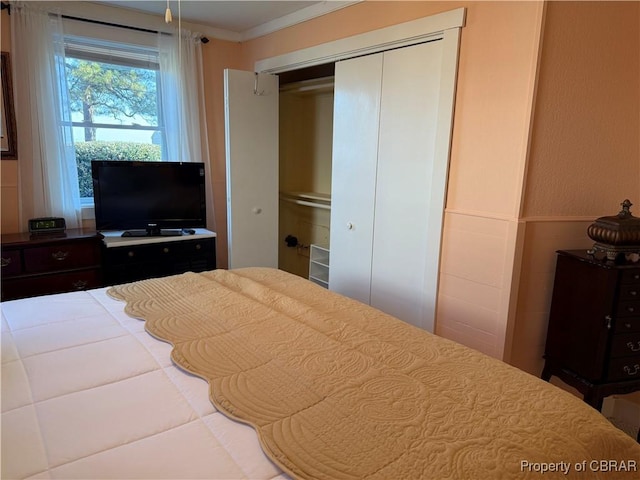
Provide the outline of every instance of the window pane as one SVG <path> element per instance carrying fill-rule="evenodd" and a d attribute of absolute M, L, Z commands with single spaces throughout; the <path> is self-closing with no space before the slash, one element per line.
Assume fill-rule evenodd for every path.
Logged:
<path fill-rule="evenodd" d="M 67 50 L 66 67 L 67 82 L 81 198 L 86 202 L 92 201 L 91 160 L 127 160 L 156 161 L 165 160 L 163 153 L 164 132 L 159 111 L 158 70 L 152 65 L 146 68 L 128 52 L 124 52 L 119 58 L 113 44 L 101 54 L 100 47 L 93 43 L 90 50 L 83 53 L 77 43 Z"/>
<path fill-rule="evenodd" d="M 78 167 L 78 178 L 81 198 L 93 198 L 93 194 L 91 170 L 91 160 L 125 160 L 148 161 L 158 161 L 162 160 L 162 151 L 160 145 L 149 143 L 151 142 L 144 143 L 124 141 L 94 141 L 90 142 L 75 142 L 76 155 L 76 159 Z"/>
<path fill-rule="evenodd" d="M 74 122 L 126 125 L 158 125 L 157 71 L 66 57 L 67 79 L 72 117 Z"/>
<path fill-rule="evenodd" d="M 145 143 L 157 145 L 161 148 L 162 144 L 162 134 L 161 130 L 152 127 L 147 129 L 135 128 L 112 128 L 101 125 L 97 126 L 93 125 L 91 134 L 96 139 L 87 141 L 120 142 L 126 142 Z M 86 142 L 85 137 L 85 132 L 86 128 L 75 122 L 73 124 L 73 137 L 76 144 L 80 142 Z"/>

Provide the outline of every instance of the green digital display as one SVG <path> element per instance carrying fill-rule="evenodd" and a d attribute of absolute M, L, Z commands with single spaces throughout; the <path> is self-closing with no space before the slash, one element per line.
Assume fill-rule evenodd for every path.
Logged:
<path fill-rule="evenodd" d="M 35 228 L 38 229 L 56 228 L 56 222 L 53 220 L 40 220 L 35 222 Z"/>
<path fill-rule="evenodd" d="M 64 218 L 58 217 L 45 217 L 41 218 L 35 218 L 29 220 L 29 231 L 32 233 L 63 232 L 66 227 L 66 223 Z"/>

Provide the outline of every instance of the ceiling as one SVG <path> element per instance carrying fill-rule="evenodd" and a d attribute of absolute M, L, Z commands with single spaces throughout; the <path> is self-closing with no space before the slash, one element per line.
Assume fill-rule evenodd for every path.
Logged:
<path fill-rule="evenodd" d="M 168 0 L 174 21 L 180 16 L 181 20 L 211 27 L 236 34 L 242 34 L 246 37 L 251 35 L 251 31 L 268 29 L 272 31 L 276 30 L 275 23 L 280 28 L 306 20 L 353 3 L 353 1 L 316 1 L 312 0 L 292 1 L 273 1 L 269 0 L 255 1 L 181 0 Z M 167 8 L 167 0 L 102 0 L 94 3 L 98 3 L 155 14 L 163 17 Z"/>

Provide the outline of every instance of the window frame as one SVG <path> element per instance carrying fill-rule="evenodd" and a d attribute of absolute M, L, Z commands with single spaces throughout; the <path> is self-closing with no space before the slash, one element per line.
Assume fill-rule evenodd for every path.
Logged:
<path fill-rule="evenodd" d="M 156 71 L 156 91 L 157 125 L 149 126 L 137 126 L 80 122 L 62 123 L 62 125 L 74 128 L 87 126 L 117 130 L 159 131 L 161 136 L 161 161 L 166 161 L 167 151 L 166 124 L 163 116 L 162 97 L 162 83 L 160 71 L 159 50 L 155 34 L 132 31 L 116 27 L 93 25 L 91 29 L 87 29 L 87 24 L 82 22 L 65 20 L 65 57 L 89 61 L 94 61 L 127 67 L 148 69 Z M 93 197 L 80 197 L 82 219 L 90 220 L 95 219 L 94 205 Z"/>

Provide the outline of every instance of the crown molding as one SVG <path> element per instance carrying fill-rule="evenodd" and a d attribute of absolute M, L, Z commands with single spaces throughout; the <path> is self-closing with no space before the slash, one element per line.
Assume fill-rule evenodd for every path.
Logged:
<path fill-rule="evenodd" d="M 240 36 L 240 41 L 245 41 L 257 38 L 297 24 L 313 19 L 356 4 L 360 3 L 365 0 L 348 0 L 344 1 L 331 0 L 318 3 L 281 17 L 245 31 Z"/>

